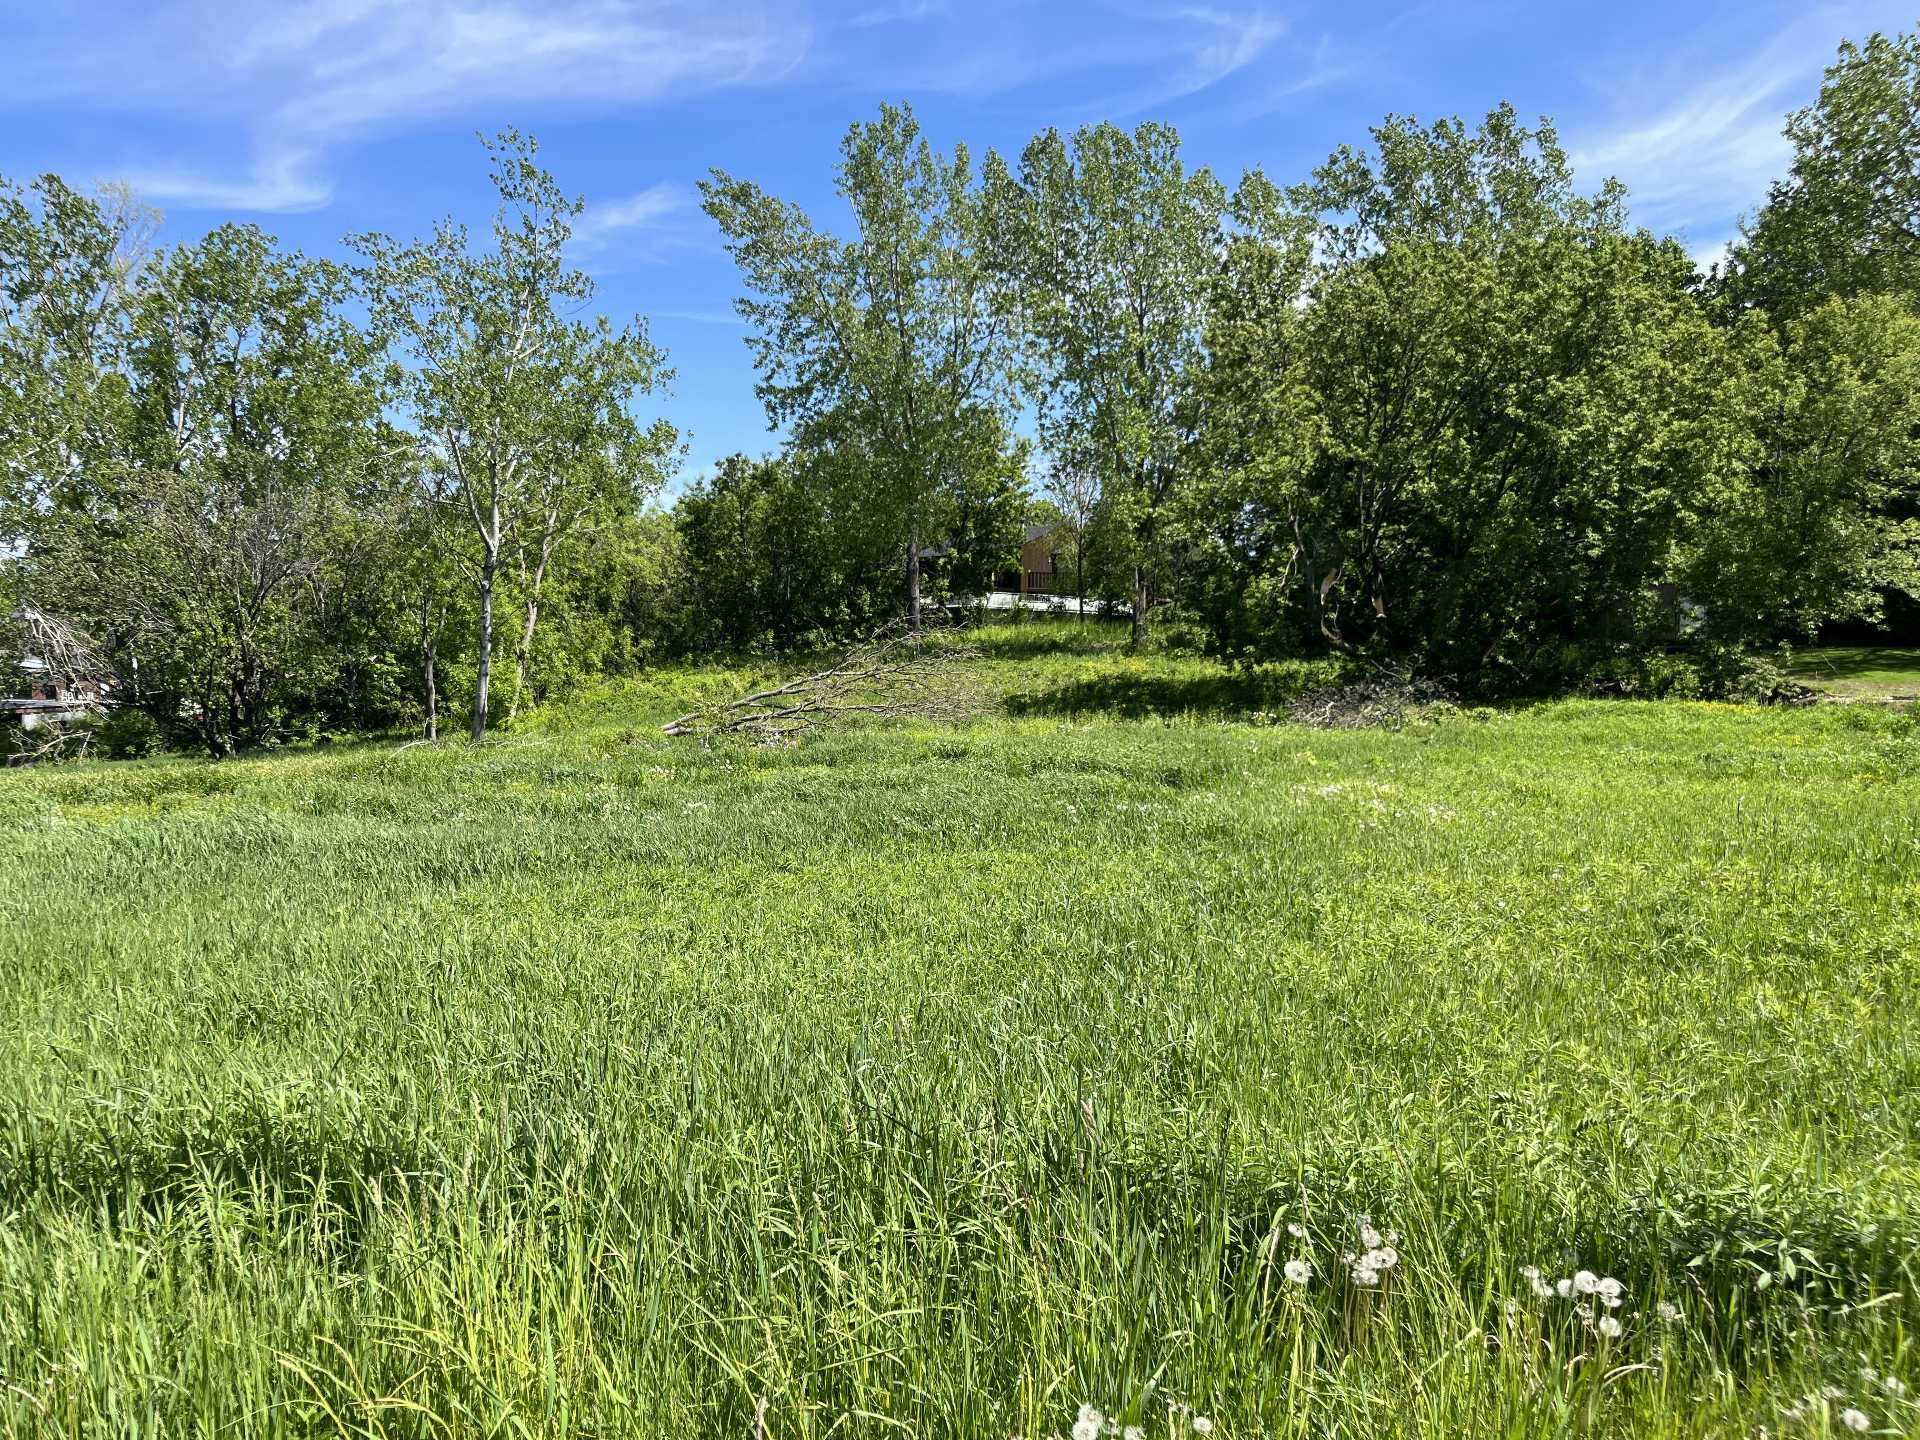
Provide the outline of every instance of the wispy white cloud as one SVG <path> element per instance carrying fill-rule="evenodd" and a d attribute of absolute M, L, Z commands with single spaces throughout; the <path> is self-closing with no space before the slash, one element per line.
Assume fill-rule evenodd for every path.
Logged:
<path fill-rule="evenodd" d="M 1286 19 L 1269 14 L 1263 3 L 1248 9 L 1230 9 L 1212 5 L 1193 5 L 1155 12 L 1148 17 L 1157 45 L 1147 60 L 1151 78 L 1137 82 L 1128 94 L 1107 96 L 1090 107 L 1090 112 L 1122 119 L 1205 92 L 1260 61 L 1287 32 Z"/>
<path fill-rule="evenodd" d="M 846 22 L 856 28 L 869 28 L 875 26 L 916 21 L 947 13 L 949 6 L 948 0 L 901 0 L 901 3 L 882 5 L 857 13 Z"/>
<path fill-rule="evenodd" d="M 1286 33 L 1286 21 L 1258 2 L 1249 8 L 1199 4 L 1142 11 L 1129 7 L 1118 12 L 1111 26 L 1077 35 L 1070 45 L 1022 31 L 1020 25 L 977 26 L 924 62 L 899 72 L 899 84 L 904 90 L 978 94 L 1012 91 L 1075 73 L 1100 77 L 1100 84 L 1114 88 L 1088 105 L 1104 117 L 1128 115 L 1205 91 L 1261 60 Z"/>
<path fill-rule="evenodd" d="M 245 8 L 203 0 L 102 23 L 90 4 L 49 0 L 0 59 L 0 88 L 19 100 L 81 100 L 114 110 L 232 123 L 265 159 L 235 180 L 214 178 L 191 166 L 136 164 L 129 168 L 168 187 L 175 204 L 257 209 L 311 208 L 327 198 L 326 151 L 345 141 L 419 122 L 468 115 L 492 117 L 508 106 L 592 107 L 643 103 L 714 88 L 764 83 L 784 75 L 807 52 L 812 28 L 793 0 L 747 0 L 719 20 L 709 7 L 687 0 L 305 0 Z"/>
<path fill-rule="evenodd" d="M 1286 32 L 1286 21 L 1269 15 L 1262 5 L 1246 13 L 1208 7 L 1189 7 L 1171 12 L 1168 18 L 1192 37 L 1186 57 L 1163 93 L 1153 103 L 1178 98 L 1209 88 L 1258 60 Z"/>
<path fill-rule="evenodd" d="M 249 171 L 238 178 L 221 178 L 178 168 L 136 169 L 122 177 L 141 197 L 179 208 L 246 212 L 289 213 L 321 209 L 331 196 L 331 186 L 312 172 L 312 154 L 302 149 L 283 149 L 258 156 Z"/>
<path fill-rule="evenodd" d="M 1786 114 L 1815 97 L 1823 68 L 1830 63 L 1841 36 L 1860 31 L 1856 16 L 1833 9 L 1805 11 L 1758 51 L 1740 63 L 1716 65 L 1684 50 L 1656 75 L 1639 75 L 1641 94 L 1655 87 L 1677 97 L 1650 111 L 1633 108 L 1614 120 L 1572 129 L 1569 156 L 1584 185 L 1615 175 L 1629 186 L 1636 218 L 1652 227 L 1683 234 L 1698 256 L 1718 253 L 1737 215 L 1760 205 L 1770 181 L 1786 174 L 1792 150 L 1783 133 Z"/>
<path fill-rule="evenodd" d="M 658 231 L 663 223 L 690 210 L 694 197 L 690 187 L 674 182 L 660 182 L 628 197 L 589 206 L 575 222 L 573 239 L 576 247 L 583 254 L 602 253 L 623 237 L 630 240 L 640 234 Z"/>
<path fill-rule="evenodd" d="M 1616 129 L 1578 138 L 1569 155 L 1578 175 L 1591 183 L 1615 175 L 1627 182 L 1640 217 L 1668 228 L 1723 222 L 1730 211 L 1755 202 L 1763 193 L 1767 180 L 1783 171 L 1790 149 L 1782 134 L 1782 117 L 1805 70 L 1769 56 L 1744 67 L 1707 78 L 1668 109 Z"/>
<path fill-rule="evenodd" d="M 1240 109 L 1237 117 L 1243 121 L 1270 114 L 1301 96 L 1339 84 L 1353 77 L 1361 66 L 1357 52 L 1335 45 L 1331 36 L 1323 34 L 1309 46 L 1296 48 L 1292 57 L 1294 63 L 1269 79 L 1253 100 Z"/>

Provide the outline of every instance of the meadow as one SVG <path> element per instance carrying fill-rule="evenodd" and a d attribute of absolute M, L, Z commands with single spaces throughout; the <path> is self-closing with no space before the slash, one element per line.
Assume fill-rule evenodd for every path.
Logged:
<path fill-rule="evenodd" d="M 1583 701 L 1440 714 L 1396 730 L 1318 731 L 1270 719 L 1297 674 L 1129 656 L 1068 626 L 1010 628 L 978 669 L 995 703 L 972 722 L 851 726 L 781 750 L 663 739 L 659 723 L 744 676 L 679 669 L 595 693 L 485 745 L 329 747 L 217 764 L 174 758 L 0 774 L 0 1433 L 27 1436 L 1089 1436 L 1719 1436 L 1913 1432 L 1920 1375 L 1920 724 L 1907 708 Z"/>

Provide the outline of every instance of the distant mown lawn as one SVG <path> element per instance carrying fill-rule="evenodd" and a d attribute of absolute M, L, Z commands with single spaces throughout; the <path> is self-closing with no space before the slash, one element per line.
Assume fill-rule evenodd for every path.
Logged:
<path fill-rule="evenodd" d="M 1790 670 L 1803 683 L 1843 699 L 1920 699 L 1920 648 L 1835 646 L 1809 648 L 1794 652 Z"/>
<path fill-rule="evenodd" d="M 743 677 L 680 671 L 599 695 L 482 749 L 362 747 L 212 765 L 183 759 L 6 773 L 0 789 L 0 1432 L 25 1435 L 1065 1435 L 1084 1403 L 1152 1435 L 1258 1436 L 1830 1434 L 1847 1407 L 1891 1434 L 1914 1426 L 1920 1159 L 1920 728 L 1896 709 L 1569 702 L 1360 734 L 1244 722 L 1303 676 L 1229 677 L 1197 662 L 1139 660 L 1040 629 L 998 641 L 989 679 L 1016 711 L 963 726 L 847 730 L 785 751 L 666 742 L 659 721 Z M 1624 1292 L 1554 1294 L 1583 1269 Z"/>

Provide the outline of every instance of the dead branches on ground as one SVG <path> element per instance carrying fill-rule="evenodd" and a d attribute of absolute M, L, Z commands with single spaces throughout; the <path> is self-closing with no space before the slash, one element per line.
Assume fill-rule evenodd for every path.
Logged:
<path fill-rule="evenodd" d="M 1445 682 L 1404 669 L 1382 670 L 1370 677 L 1307 692 L 1289 705 L 1290 718 L 1296 723 L 1319 729 L 1396 728 L 1453 709 L 1456 697 Z"/>
<path fill-rule="evenodd" d="M 905 620 L 886 626 L 823 669 L 685 715 L 663 727 L 666 736 L 714 738 L 733 736 L 768 745 L 788 744 L 808 730 L 855 717 L 939 719 L 962 718 L 978 710 L 978 701 L 964 663 L 981 657 L 978 648 L 957 642 L 952 633 L 929 629 L 917 634 Z"/>

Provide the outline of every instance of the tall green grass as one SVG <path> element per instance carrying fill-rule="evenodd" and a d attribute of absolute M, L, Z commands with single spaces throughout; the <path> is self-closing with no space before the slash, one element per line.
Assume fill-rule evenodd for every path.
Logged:
<path fill-rule="evenodd" d="M 599 695 L 496 746 L 320 751 L 214 766 L 174 760 L 6 774 L 0 798 L 0 1429 L 12 1435 L 1066 1435 L 1082 1403 L 1152 1435 L 1294 1436 L 1834 1434 L 1846 1408 L 1897 1434 L 1917 1416 L 1879 1377 L 1913 1385 L 1920 1102 L 1920 732 L 1896 713 L 1577 703 L 1352 735 L 1232 722 L 1246 696 L 1196 662 L 1135 660 L 1003 640 L 987 671 L 1023 712 L 955 728 L 854 729 L 783 751 L 666 743 L 656 723 L 726 682 L 710 672 Z M 1591 1325 L 1521 1274 L 1617 1276 L 1627 1302 Z M 1364 1287 L 1343 1262 L 1363 1215 L 1397 1235 L 1398 1264 Z M 1177 719 L 1127 721 L 1135 678 Z"/>

